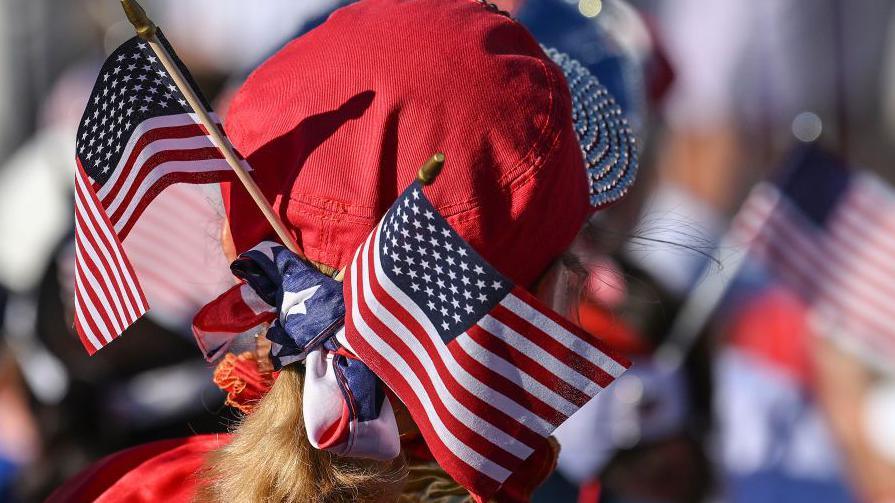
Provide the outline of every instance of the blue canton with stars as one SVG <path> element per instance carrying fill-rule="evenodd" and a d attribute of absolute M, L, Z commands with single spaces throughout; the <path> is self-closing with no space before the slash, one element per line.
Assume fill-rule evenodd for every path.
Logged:
<path fill-rule="evenodd" d="M 493 268 L 456 233 L 426 198 L 419 182 L 414 182 L 399 198 L 384 217 L 380 239 L 380 253 L 382 268 L 391 281 L 418 305 L 438 330 L 443 341 L 447 343 L 468 329 L 488 313 L 513 287 L 512 283 Z"/>
<path fill-rule="evenodd" d="M 77 155 L 86 173 L 96 182 L 102 185 L 110 178 L 137 126 L 146 120 L 154 117 L 192 113 L 191 108 L 149 45 L 138 37 L 134 37 L 117 48 L 106 61 L 101 70 L 78 129 L 77 140 Z M 198 93 L 198 87 L 159 29 L 156 33 L 159 41 L 167 50 L 193 89 Z M 199 93 L 199 98 L 207 110 L 211 110 L 206 99 Z"/>

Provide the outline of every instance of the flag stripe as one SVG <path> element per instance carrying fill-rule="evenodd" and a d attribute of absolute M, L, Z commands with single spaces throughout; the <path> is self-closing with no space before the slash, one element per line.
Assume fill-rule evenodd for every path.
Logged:
<path fill-rule="evenodd" d="M 227 166 L 225 170 L 219 161 L 190 161 L 181 163 L 180 169 L 172 163 L 166 163 L 165 173 L 159 173 L 160 178 L 143 193 L 141 198 L 123 218 L 116 223 L 117 232 L 119 236 L 127 236 L 145 209 L 162 190 L 175 183 L 210 183 L 230 180 L 232 173 Z"/>
<path fill-rule="evenodd" d="M 604 374 L 608 373 L 611 377 L 608 381 L 600 382 L 603 386 L 626 371 L 626 367 L 621 364 L 618 358 L 599 346 L 598 341 L 591 337 L 587 340 L 574 333 L 568 328 L 570 321 L 561 318 L 557 313 L 537 309 L 533 303 L 524 301 L 516 295 L 530 296 L 526 291 L 517 288 L 500 302 L 501 304 L 515 314 L 520 320 L 531 324 L 564 346 L 568 351 L 563 354 L 571 354 L 599 367 L 599 372 Z"/>
<path fill-rule="evenodd" d="M 133 160 L 134 156 L 139 154 L 145 147 L 153 142 L 166 138 L 187 138 L 197 136 L 205 130 L 199 123 L 197 115 L 192 113 L 181 113 L 179 114 L 158 116 L 152 117 L 140 123 L 135 129 L 124 149 L 120 160 L 109 178 L 97 192 L 98 197 L 105 204 L 109 202 L 109 197 L 114 197 L 114 193 L 119 192 L 124 179 L 128 178 L 132 174 L 128 171 L 135 164 Z"/>
<path fill-rule="evenodd" d="M 529 343 L 543 349 L 559 361 L 563 362 L 567 367 L 580 375 L 579 382 L 586 386 L 592 383 L 599 385 L 599 389 L 609 384 L 615 378 L 594 362 L 599 362 L 599 360 L 588 360 L 586 356 L 588 348 L 579 338 L 579 343 L 570 342 L 571 348 L 559 342 L 534 324 L 539 320 L 533 319 L 524 319 L 514 312 L 504 307 L 504 301 L 491 312 L 495 319 L 529 341 Z M 608 359 L 605 355 L 599 352 L 599 358 Z M 612 365 L 617 365 L 613 360 Z M 591 397 L 594 393 L 589 393 Z"/>
<path fill-rule="evenodd" d="M 206 159 L 221 159 L 221 154 L 205 136 L 196 136 L 187 138 L 168 138 L 160 139 L 149 144 L 136 157 L 134 165 L 128 164 L 129 174 L 120 187 L 111 193 L 102 201 L 113 222 L 118 219 L 123 210 L 122 205 L 132 199 L 135 192 L 146 178 L 157 166 L 173 160 Z"/>
<path fill-rule="evenodd" d="M 92 272 L 94 270 L 98 271 L 108 284 L 108 277 L 104 266 L 102 266 L 95 260 L 96 256 L 93 252 L 92 248 L 85 250 L 83 248 L 91 246 L 86 241 L 82 241 L 79 236 L 76 236 L 75 251 L 76 261 L 88 265 L 79 271 L 83 289 L 94 292 L 94 297 L 98 297 L 101 306 L 108 306 L 115 305 L 115 310 L 107 310 L 107 317 L 114 326 L 115 330 L 119 332 L 125 328 L 127 324 L 126 318 L 123 311 L 117 295 L 102 288 Z M 89 259 L 85 260 L 83 251 L 87 251 Z"/>
<path fill-rule="evenodd" d="M 93 266 L 98 268 L 106 284 L 112 286 L 115 307 L 120 315 L 120 320 L 126 325 L 125 319 L 133 319 L 137 316 L 133 304 L 133 299 L 128 296 L 116 269 L 110 266 L 113 259 L 108 252 L 106 247 L 100 243 L 99 238 L 91 226 L 91 222 L 81 218 L 76 218 L 75 226 L 76 236 L 75 234 L 76 263 L 80 262 L 77 257 L 83 247 L 91 259 Z M 76 210 L 82 203 L 80 194 L 76 194 Z M 114 283 L 109 276 L 109 269 L 114 277 Z M 103 252 L 98 254 L 97 249 Z"/>
<path fill-rule="evenodd" d="M 78 177 L 76 177 L 76 215 L 80 215 L 83 222 L 98 246 L 110 262 L 114 262 L 110 267 L 115 277 L 118 290 L 123 293 L 122 298 L 127 300 L 127 305 L 134 310 L 129 312 L 136 318 L 146 311 L 148 307 L 143 293 L 139 286 L 132 268 L 125 256 L 119 240 L 113 232 L 107 216 L 99 207 L 99 203 L 94 192 L 87 182 L 85 173 L 78 162 Z"/>
<path fill-rule="evenodd" d="M 547 368 L 539 360 L 528 355 L 512 344 L 494 336 L 479 324 L 470 328 L 467 333 L 473 341 L 490 352 L 509 362 L 537 380 L 541 384 L 571 403 L 580 408 L 589 400 L 589 396 L 585 393 L 567 382 Z"/>
<path fill-rule="evenodd" d="M 585 395 L 583 399 L 585 402 L 600 390 L 601 386 L 587 378 L 539 345 L 534 343 L 504 323 L 490 315 L 485 315 L 478 325 L 488 333 L 524 354 L 564 382 L 573 387 Z"/>
<path fill-rule="evenodd" d="M 160 191 L 155 185 L 162 183 L 164 177 L 175 174 L 179 176 L 189 173 L 207 173 L 217 171 L 230 173 L 229 164 L 222 160 L 209 148 L 196 151 L 169 151 L 159 154 L 152 162 L 160 162 L 152 165 L 152 171 L 141 180 L 140 185 L 132 188 L 133 192 L 128 194 L 127 205 L 117 209 L 110 215 L 117 228 L 123 228 L 129 220 L 136 220 L 145 204 L 145 200 L 149 199 Z M 165 185 L 170 185 L 170 181 Z"/>
<path fill-rule="evenodd" d="M 449 345 L 449 350 L 461 364 L 481 381 L 486 382 L 507 396 L 517 397 L 524 406 L 552 425 L 557 426 L 575 411 L 577 407 L 514 365 L 476 343 L 467 332 L 456 339 L 456 344 Z"/>
<path fill-rule="evenodd" d="M 377 231 L 376 246 L 374 250 L 373 267 L 376 279 L 371 285 L 376 294 L 376 300 L 381 302 L 381 316 L 388 318 L 383 320 L 386 326 L 393 326 L 392 320 L 407 331 L 407 335 L 420 343 L 437 367 L 436 376 L 451 380 L 454 385 L 450 388 L 457 392 L 457 396 L 465 405 L 483 413 L 487 424 L 497 424 L 509 430 L 509 437 L 521 436 L 521 440 L 533 448 L 542 443 L 542 438 L 548 434 L 549 428 L 547 424 L 534 425 L 523 423 L 520 414 L 525 414 L 526 410 L 520 404 L 482 382 L 456 361 L 429 320 L 420 312 L 418 307 L 390 280 L 381 268 L 378 253 L 378 240 L 380 236 Z M 392 312 L 396 314 L 402 321 L 395 320 Z M 506 435 L 498 430 L 498 435 Z M 413 328 L 407 330 L 406 324 Z M 526 428 L 520 429 L 520 424 Z"/>

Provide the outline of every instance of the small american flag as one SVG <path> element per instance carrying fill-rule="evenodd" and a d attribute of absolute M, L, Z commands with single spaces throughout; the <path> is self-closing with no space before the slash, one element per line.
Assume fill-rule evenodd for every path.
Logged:
<path fill-rule="evenodd" d="M 135 36 L 116 49 L 104 63 L 78 130 L 75 215 L 76 227 L 75 329 L 90 354 L 110 342 L 147 311 L 149 307 L 138 280 L 121 244 L 147 205 L 166 187 L 173 183 L 208 183 L 231 179 L 232 172 L 222 155 L 196 117 L 149 45 Z M 158 37 L 192 85 L 192 79 L 159 31 Z"/>
<path fill-rule="evenodd" d="M 812 326 L 819 335 L 830 337 L 876 361 L 888 359 L 889 366 L 895 357 L 895 308 L 890 300 L 895 296 L 895 192 L 874 174 L 849 169 L 842 160 L 812 145 L 803 147 L 793 155 L 789 168 L 778 182 L 761 184 L 754 189 L 734 223 L 736 232 L 751 243 L 750 250 L 779 278 L 801 295 L 810 307 Z"/>
<path fill-rule="evenodd" d="M 399 397 L 409 409 L 439 464 L 456 480 L 481 499 L 492 496 L 516 469 L 533 453 L 545 447 L 550 432 L 626 370 L 630 363 L 608 351 L 598 340 L 544 306 L 522 288 L 514 285 L 481 258 L 449 225 L 426 198 L 418 181 L 404 192 L 358 250 L 346 274 L 346 338 L 349 346 Z"/>

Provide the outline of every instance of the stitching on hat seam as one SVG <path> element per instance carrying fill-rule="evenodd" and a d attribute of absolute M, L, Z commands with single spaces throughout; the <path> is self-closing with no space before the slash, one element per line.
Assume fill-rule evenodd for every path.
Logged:
<path fill-rule="evenodd" d="M 315 209 L 330 212 L 338 212 L 342 214 L 366 218 L 378 218 L 373 214 L 377 206 L 357 204 L 354 202 L 347 202 L 343 200 L 309 194 L 289 194 L 290 203 L 294 203 Z M 348 210 L 355 209 L 367 210 L 366 215 L 362 215 Z"/>

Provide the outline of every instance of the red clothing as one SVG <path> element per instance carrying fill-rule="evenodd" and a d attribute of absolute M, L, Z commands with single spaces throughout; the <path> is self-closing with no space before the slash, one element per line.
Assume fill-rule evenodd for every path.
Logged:
<path fill-rule="evenodd" d="M 131 448 L 108 456 L 95 463 L 61 486 L 48 498 L 47 503 L 73 503 L 86 502 L 109 503 L 126 502 L 131 503 L 164 501 L 168 503 L 191 502 L 195 494 L 196 482 L 194 476 L 202 466 L 206 454 L 229 441 L 230 435 L 199 435 L 180 439 L 158 441 Z"/>

